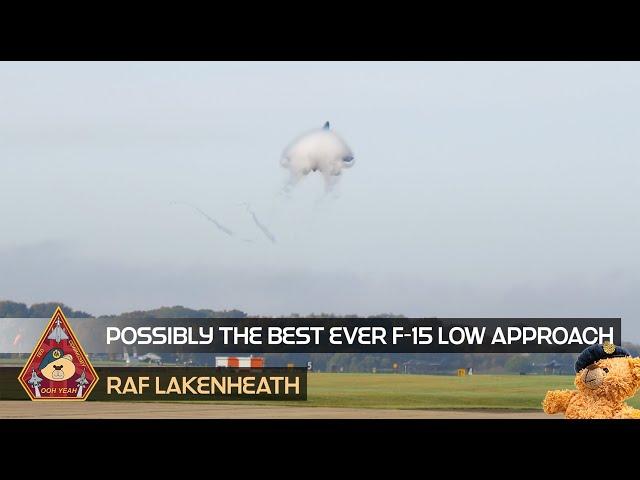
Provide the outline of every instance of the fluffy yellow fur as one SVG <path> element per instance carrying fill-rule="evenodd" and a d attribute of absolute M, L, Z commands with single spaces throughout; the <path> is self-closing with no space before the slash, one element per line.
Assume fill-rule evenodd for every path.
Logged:
<path fill-rule="evenodd" d="M 545 412 L 549 414 L 564 412 L 566 418 L 581 419 L 640 418 L 640 410 L 631 407 L 626 404 L 625 400 L 634 396 L 640 386 L 640 358 L 618 357 L 604 359 L 589 367 L 577 372 L 575 380 L 576 390 L 556 390 L 547 392 L 542 404 Z M 588 374 L 589 370 L 601 369 L 597 374 Z M 599 376 L 594 383 L 590 383 L 590 379 Z"/>

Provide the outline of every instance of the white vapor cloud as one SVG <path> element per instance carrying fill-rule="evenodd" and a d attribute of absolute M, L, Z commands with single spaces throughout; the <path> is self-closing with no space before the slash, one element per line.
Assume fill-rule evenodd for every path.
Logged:
<path fill-rule="evenodd" d="M 288 146 L 283 153 L 281 165 L 290 171 L 289 186 L 293 186 L 310 173 L 318 171 L 324 176 L 326 189 L 330 190 L 344 169 L 349 168 L 355 163 L 353 152 L 342 138 L 330 129 L 329 122 L 326 122 L 323 128 L 314 130 L 299 137 Z"/>

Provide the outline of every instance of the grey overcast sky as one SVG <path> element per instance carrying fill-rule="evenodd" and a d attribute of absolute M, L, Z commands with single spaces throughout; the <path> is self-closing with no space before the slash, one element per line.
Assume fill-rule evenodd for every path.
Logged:
<path fill-rule="evenodd" d="M 640 226 L 638 193 L 640 184 L 640 63 L 254 63 L 0 63 L 0 298 L 26 302 L 57 300 L 95 314 L 179 304 L 201 308 L 239 308 L 256 315 L 325 312 L 369 314 L 391 312 L 417 316 L 623 316 L 623 337 L 640 341 Z M 346 171 L 336 190 L 325 196 L 322 178 L 313 173 L 287 196 L 280 193 L 288 173 L 278 165 L 282 150 L 297 134 L 322 125 L 327 119 L 355 151 L 356 166 Z M 247 202 L 278 239 L 276 245 L 266 240 L 241 203 Z M 191 202 L 239 236 L 231 239 L 190 207 L 170 202 Z"/>

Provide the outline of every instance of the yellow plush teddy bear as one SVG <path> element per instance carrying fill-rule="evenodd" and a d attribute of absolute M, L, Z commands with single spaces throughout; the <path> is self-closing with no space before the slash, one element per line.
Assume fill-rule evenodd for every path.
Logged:
<path fill-rule="evenodd" d="M 625 349 L 606 342 L 604 345 L 593 345 L 584 350 L 579 356 L 575 366 L 576 373 L 575 382 L 576 390 L 558 390 L 548 391 L 543 402 L 543 409 L 548 414 L 564 412 L 566 418 L 579 419 L 640 418 L 640 410 L 631 407 L 626 404 L 625 400 L 634 396 L 636 392 L 640 387 L 640 358 L 632 358 Z"/>

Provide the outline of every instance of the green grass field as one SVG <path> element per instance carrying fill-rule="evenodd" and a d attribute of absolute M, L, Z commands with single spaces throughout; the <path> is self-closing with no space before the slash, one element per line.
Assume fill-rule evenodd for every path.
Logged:
<path fill-rule="evenodd" d="M 443 409 L 447 410 L 466 409 L 541 410 L 541 401 L 548 390 L 554 389 L 573 388 L 574 376 L 514 375 L 477 375 L 462 377 L 437 375 L 369 374 L 345 373 L 310 373 L 308 377 L 308 402 L 275 402 L 280 405 L 319 407 L 383 408 L 396 409 Z M 640 409 L 640 392 L 636 397 L 627 402 L 631 405 Z M 273 402 L 248 402 L 254 404 L 273 405 Z"/>
<path fill-rule="evenodd" d="M 554 389 L 573 388 L 574 376 L 510 375 L 475 375 L 468 377 L 417 375 L 371 374 L 351 374 L 311 373 L 308 378 L 308 402 L 302 402 L 310 406 L 375 408 L 422 409 L 541 409 L 541 402 L 547 390 Z M 632 405 L 640 408 L 640 395 L 628 402 Z"/>

